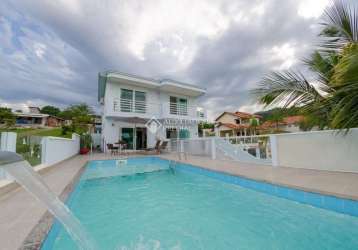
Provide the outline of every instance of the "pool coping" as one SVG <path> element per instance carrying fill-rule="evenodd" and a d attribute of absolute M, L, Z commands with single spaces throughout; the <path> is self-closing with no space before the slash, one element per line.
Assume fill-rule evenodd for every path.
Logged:
<path fill-rule="evenodd" d="M 264 177 L 251 175 L 247 175 L 240 173 L 236 172 L 232 172 L 226 169 L 216 169 L 205 166 L 197 163 L 198 162 L 193 163 L 188 160 L 184 160 L 174 159 L 170 157 L 164 156 L 159 156 L 160 158 L 177 162 L 178 163 L 186 164 L 211 171 L 233 176 L 237 176 L 239 177 L 275 185 L 286 187 L 288 188 L 301 190 L 306 192 L 317 193 L 322 195 L 331 196 L 342 199 L 346 199 L 356 201 L 358 202 L 358 195 L 352 194 L 345 194 L 336 192 L 328 191 L 321 189 L 317 188 L 307 187 L 303 185 L 296 185 L 285 182 L 282 182 L 276 179 L 269 179 Z M 342 173 L 340 172 L 331 171 L 325 170 L 301 169 L 300 169 L 299 170 L 319 172 L 338 173 Z M 264 165 L 260 166 L 261 165 L 256 165 L 255 167 L 259 166 L 265 168 L 271 166 Z M 358 173 L 346 172 L 344 174 L 352 174 L 357 175 Z M 296 168 L 284 167 L 280 167 L 279 168 L 290 169 L 294 169 Z M 229 161 L 223 160 L 224 162 L 235 163 L 234 161 Z M 236 162 L 237 165 L 243 162 Z M 250 168 L 249 166 L 246 168 Z"/>
<path fill-rule="evenodd" d="M 330 194 L 325 194 L 321 192 L 294 186 L 272 182 L 270 182 L 264 179 L 257 179 L 237 174 L 211 169 L 181 161 L 164 158 L 159 155 L 140 155 L 131 157 L 156 157 L 163 160 L 170 161 L 181 164 L 183 166 L 179 166 L 179 170 L 202 175 L 228 183 L 236 185 L 270 195 L 280 198 L 282 198 L 323 209 L 357 217 L 358 215 L 358 200 L 340 197 Z M 39 221 L 37 225 L 36 224 L 23 242 L 21 247 L 18 249 L 25 250 L 40 250 L 55 223 L 54 217 L 50 212 L 46 211 Z M 93 159 L 85 162 L 62 192 L 59 198 L 63 201 L 68 200 L 75 189 L 84 171 L 87 164 L 91 161 L 113 160 L 115 159 Z M 349 212 L 344 205 L 344 204 L 349 204 Z"/>
<path fill-rule="evenodd" d="M 202 175 L 228 183 L 236 185 L 280 198 L 282 198 L 323 209 L 351 216 L 358 217 L 358 200 L 347 198 L 338 197 L 331 194 L 325 194 L 309 190 L 305 190 L 300 187 L 287 186 L 287 185 L 269 182 L 265 180 L 259 180 L 231 173 L 210 169 L 200 166 L 180 161 L 170 160 L 182 164 L 176 167 L 182 168 L 182 171 L 191 172 Z"/>
<path fill-rule="evenodd" d="M 55 222 L 54 216 L 47 210 L 40 219 L 38 223 L 34 226 L 23 242 L 19 250 L 40 250 L 43 244 L 47 237 L 47 236 Z M 77 172 L 71 180 L 65 187 L 61 194 L 59 195 L 59 199 L 64 202 L 68 199 L 71 193 L 73 192 L 85 169 L 85 167 L 89 161 L 86 161 Z"/>

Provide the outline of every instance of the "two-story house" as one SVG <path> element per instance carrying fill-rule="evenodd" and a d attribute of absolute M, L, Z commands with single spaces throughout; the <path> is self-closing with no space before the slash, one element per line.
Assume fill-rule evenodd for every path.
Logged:
<path fill-rule="evenodd" d="M 222 136 L 220 137 L 231 136 L 245 136 L 252 135 L 257 133 L 256 127 L 258 127 L 261 116 L 244 112 L 224 112 L 215 119 L 215 132 L 216 136 Z"/>
<path fill-rule="evenodd" d="M 198 136 L 198 122 L 206 120 L 206 112 L 197 105 L 198 97 L 205 95 L 206 90 L 197 86 L 179 82 L 168 79 L 158 80 L 117 72 L 108 72 L 99 73 L 98 90 L 98 99 L 102 108 L 102 135 L 103 145 L 110 143 L 115 143 L 121 140 L 126 142 L 129 149 L 139 150 L 149 147 L 153 147 L 157 139 L 185 138 Z M 148 129 L 148 124 L 152 122 L 152 118 L 157 125 L 157 130 Z"/>

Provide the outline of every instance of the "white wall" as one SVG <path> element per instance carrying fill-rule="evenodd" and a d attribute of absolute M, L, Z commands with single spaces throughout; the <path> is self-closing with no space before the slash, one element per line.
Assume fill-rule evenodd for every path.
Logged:
<path fill-rule="evenodd" d="M 338 131 L 316 131 L 273 135 L 270 137 L 274 139 L 272 147 L 273 156 L 278 166 L 312 169 L 337 171 L 358 172 L 358 128 L 350 130 L 349 134 L 344 135 L 344 132 L 337 134 Z"/>
<path fill-rule="evenodd" d="M 80 147 L 80 138 L 78 134 L 73 134 L 71 139 L 55 137 L 44 137 L 42 141 L 42 164 L 49 165 L 54 164 L 71 157 L 79 153 Z"/>
<path fill-rule="evenodd" d="M 5 151 L 16 152 L 16 142 L 17 134 L 13 132 L 3 132 L 1 133 L 0 142 L 0 149 L 1 151 Z"/>

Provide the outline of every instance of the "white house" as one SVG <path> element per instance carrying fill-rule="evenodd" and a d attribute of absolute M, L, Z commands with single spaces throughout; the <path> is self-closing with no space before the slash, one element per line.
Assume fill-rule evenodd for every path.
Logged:
<path fill-rule="evenodd" d="M 115 143 L 121 140 L 126 141 L 129 149 L 134 149 L 138 150 L 154 146 L 157 139 L 185 138 L 198 136 L 198 122 L 206 120 L 206 112 L 201 108 L 197 106 L 197 98 L 205 94 L 206 90 L 197 86 L 166 79 L 158 80 L 122 73 L 121 72 L 108 72 L 99 73 L 98 90 L 98 99 L 102 108 L 102 136 L 103 144 Z"/>

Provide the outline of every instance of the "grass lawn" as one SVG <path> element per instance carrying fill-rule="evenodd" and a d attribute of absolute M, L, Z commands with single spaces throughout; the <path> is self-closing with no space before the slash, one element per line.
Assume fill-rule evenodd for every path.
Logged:
<path fill-rule="evenodd" d="M 16 152 L 22 155 L 32 166 L 37 166 L 35 165 L 41 164 L 41 137 L 46 136 L 50 136 L 68 138 L 72 138 L 72 133 L 67 133 L 63 136 L 61 128 L 45 128 L 41 129 L 25 128 L 15 128 L 13 129 L 0 129 L 0 132 L 13 132 L 17 133 Z"/>
<path fill-rule="evenodd" d="M 60 128 L 45 128 L 41 129 L 25 128 L 15 128 L 13 129 L 0 129 L 0 132 L 13 132 L 17 133 L 19 137 L 29 136 L 33 135 L 36 136 L 52 136 L 57 137 L 72 138 L 72 133 L 66 133 L 64 136 L 62 133 L 62 129 Z"/>

